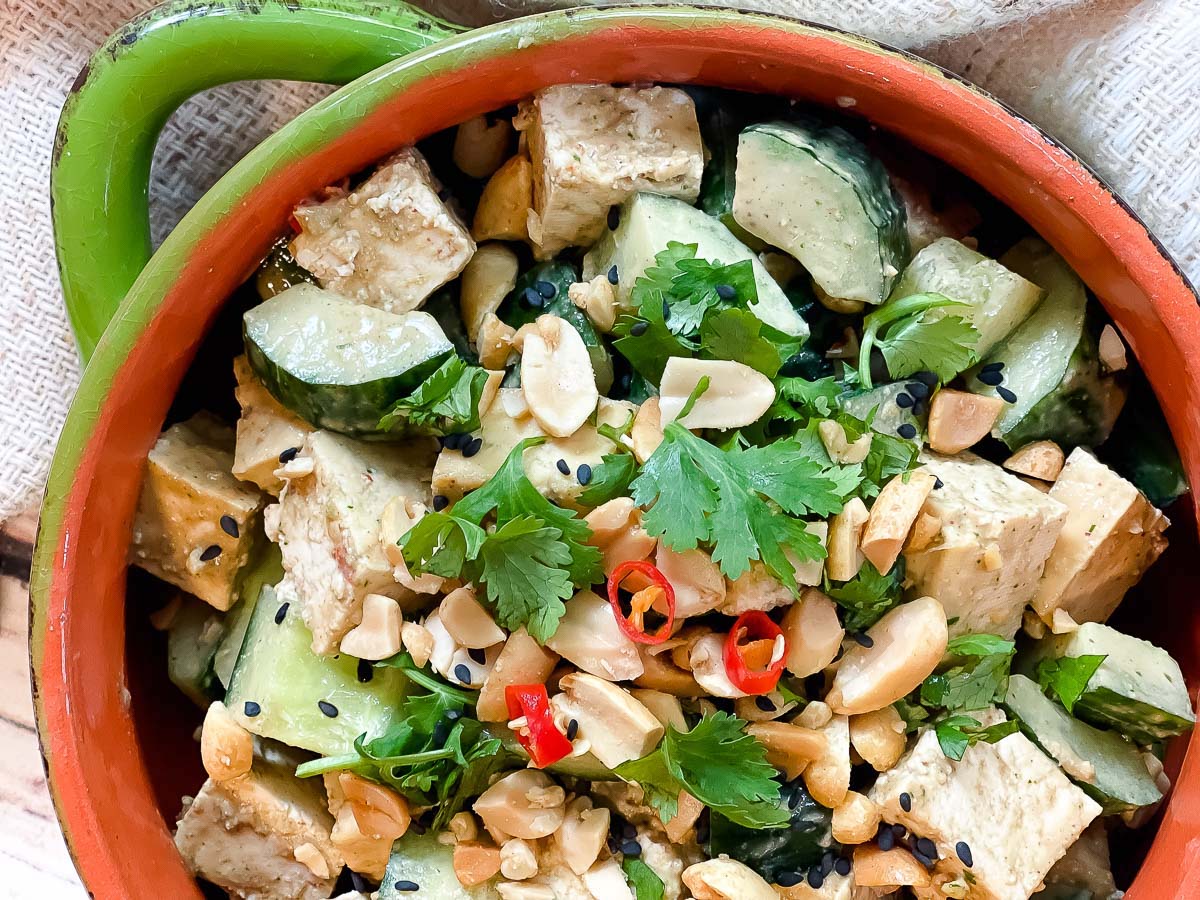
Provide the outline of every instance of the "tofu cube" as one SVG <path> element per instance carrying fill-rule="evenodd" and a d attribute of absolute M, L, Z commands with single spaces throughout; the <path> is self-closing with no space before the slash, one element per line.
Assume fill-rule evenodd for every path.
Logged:
<path fill-rule="evenodd" d="M 704 155 L 694 102 L 683 90 L 655 86 L 646 88 L 574 84 L 549 87 L 523 103 L 514 124 L 527 139 L 533 166 L 533 207 L 528 216 L 528 233 L 540 258 L 548 258 L 566 247 L 591 245 L 602 234 L 609 209 L 641 191 L 675 197 L 691 203 L 698 198 Z"/>
<path fill-rule="evenodd" d="M 237 383 L 235 395 L 242 411 L 236 427 L 236 441 L 232 471 L 236 478 L 255 484 L 267 493 L 278 496 L 285 482 L 274 473 L 281 466 L 280 455 L 291 448 L 301 448 L 307 437 L 314 429 L 288 410 L 273 397 L 253 372 L 246 357 L 240 356 L 234 360 L 234 370 Z"/>
<path fill-rule="evenodd" d="M 939 872 L 964 879 L 970 900 L 1028 900 L 1050 870 L 1101 811 L 1100 806 L 1067 778 L 1055 763 L 1021 733 L 1011 734 L 994 744 L 980 743 L 968 748 L 960 762 L 945 757 L 933 729 L 924 731 L 913 747 L 894 768 L 880 775 L 868 796 L 879 805 L 885 822 L 902 824 L 917 836 L 930 839 L 937 846 Z M 966 870 L 955 851 L 958 842 L 966 842 L 973 858 L 973 866 Z M 1004 719 L 993 709 L 975 716 L 987 725 Z M 909 813 L 901 807 L 899 796 L 906 792 L 911 800 Z"/>
<path fill-rule="evenodd" d="M 929 473 L 940 479 L 942 486 L 931 491 L 923 511 L 941 520 L 941 532 L 922 549 L 904 552 L 912 596 L 932 596 L 941 602 L 949 619 L 957 618 L 950 630 L 951 636 L 978 631 L 1013 638 L 1021 622 L 1023 611 L 1034 595 L 1044 566 L 1066 518 L 1067 508 L 994 464 L 967 452 L 951 457 L 923 451 L 921 458 Z"/>
<path fill-rule="evenodd" d="M 336 654 L 341 638 L 361 621 L 363 598 L 372 592 L 403 600 L 409 593 L 394 580 L 393 568 L 379 539 L 384 507 L 397 496 L 430 505 L 429 485 L 436 443 L 430 441 L 384 445 L 359 442 L 320 430 L 311 434 L 296 460 L 312 460 L 312 474 L 291 479 L 280 497 L 279 504 L 267 509 L 267 534 L 280 545 L 285 576 L 277 587 L 278 596 L 302 611 L 303 620 L 313 635 L 312 650 L 321 655 Z"/>
<path fill-rule="evenodd" d="M 748 570 L 735 579 L 726 579 L 726 596 L 717 610 L 727 615 L 736 616 L 751 610 L 767 611 L 794 603 L 799 597 L 770 573 L 762 562 L 756 560 L 751 562 Z M 788 549 L 784 551 L 793 566 L 795 580 L 799 586 L 818 586 L 822 584 L 824 565 L 824 559 L 802 561 Z M 827 544 L 828 524 L 824 522 L 806 523 L 806 530 L 817 538 L 823 547 Z"/>
<path fill-rule="evenodd" d="M 320 779 L 300 780 L 283 768 L 259 760 L 248 775 L 219 783 L 208 779 L 195 799 L 186 805 L 177 827 L 175 843 L 191 872 L 228 891 L 232 897 L 265 900 L 320 900 L 330 897 L 344 861 L 330 839 L 334 821 L 326 808 Z"/>
<path fill-rule="evenodd" d="M 1072 452 L 1048 495 L 1068 508 L 1067 518 L 1047 562 L 1033 601 L 1034 609 L 1049 623 L 1056 609 L 1064 609 L 1076 622 L 1104 622 L 1118 606 L 1127 590 L 1134 585 L 1168 545 L 1164 532 L 1170 522 L 1135 487 L 1080 447 Z"/>
<path fill-rule="evenodd" d="M 133 527 L 130 562 L 223 611 L 229 609 L 238 598 L 238 574 L 251 555 L 264 498 L 254 487 L 238 481 L 231 472 L 234 458 L 234 431 L 206 412 L 164 430 L 150 453 Z"/>
<path fill-rule="evenodd" d="M 439 196 L 441 187 L 420 152 L 410 147 L 385 160 L 367 180 L 350 193 L 339 193 L 320 203 L 298 207 L 293 214 L 302 229 L 290 246 L 297 263 L 317 276 L 322 286 L 353 300 L 397 314 L 417 309 L 433 291 L 460 274 L 476 248 L 462 219 Z"/>

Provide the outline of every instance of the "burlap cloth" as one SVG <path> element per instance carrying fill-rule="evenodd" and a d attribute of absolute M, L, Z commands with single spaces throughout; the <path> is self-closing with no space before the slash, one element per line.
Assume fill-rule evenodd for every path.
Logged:
<path fill-rule="evenodd" d="M 836 25 L 918 52 L 984 86 L 1026 114 L 1088 159 L 1149 223 L 1194 281 L 1200 280 L 1200 52 L 1200 0 L 753 0 L 742 4 Z M 61 305 L 51 235 L 47 189 L 52 137 L 64 94 L 89 53 L 109 32 L 151 4 L 145 0 L 0 0 L 0 371 L 0 441 L 5 463 L 0 469 L 0 521 L 25 508 L 42 488 L 52 449 L 81 371 Z M 156 158 L 153 190 L 156 240 L 161 238 L 209 185 L 247 150 L 327 89 L 284 84 L 240 84 L 214 91 L 187 104 L 168 126 Z M 472 23 L 550 4 L 547 0 L 504 0 L 499 6 L 476 0 L 423 3 L 450 18 Z"/>

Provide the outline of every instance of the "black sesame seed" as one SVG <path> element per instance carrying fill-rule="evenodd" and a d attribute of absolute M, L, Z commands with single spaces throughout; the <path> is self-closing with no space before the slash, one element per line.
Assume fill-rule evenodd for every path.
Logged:
<path fill-rule="evenodd" d="M 433 729 L 431 737 L 434 748 L 441 749 L 445 744 L 450 732 L 451 724 L 444 719 L 437 722 Z"/>
<path fill-rule="evenodd" d="M 443 444 L 446 449 L 453 450 L 460 450 L 465 440 L 469 440 L 469 435 L 462 433 L 454 433 L 447 435 L 444 439 Z"/>
<path fill-rule="evenodd" d="M 468 649 L 468 654 L 473 661 L 480 665 L 484 665 L 486 662 L 486 657 L 484 649 L 474 648 Z"/>
<path fill-rule="evenodd" d="M 833 870 L 835 862 L 835 858 L 832 851 L 827 851 L 822 857 L 820 865 L 820 871 L 823 877 L 827 877 Z"/>
<path fill-rule="evenodd" d="M 901 392 L 896 396 L 895 401 L 897 406 L 903 409 L 907 409 L 913 407 L 915 400 L 909 393 Z"/>
<path fill-rule="evenodd" d="M 349 870 L 352 886 L 354 890 L 364 893 L 370 893 L 374 891 L 373 883 L 363 876 L 353 870 Z"/>
<path fill-rule="evenodd" d="M 626 392 L 628 391 L 632 383 L 632 373 L 627 372 L 622 374 L 618 380 L 618 384 L 621 391 Z"/>
<path fill-rule="evenodd" d="M 327 717 L 332 718 L 336 718 L 339 712 L 336 706 L 328 702 L 329 701 L 320 700 L 317 705 L 321 712 Z"/>
<path fill-rule="evenodd" d="M 979 381 L 986 385 L 994 386 L 999 385 L 1003 382 L 1004 377 L 1002 373 L 998 371 L 981 371 L 978 376 Z"/>
<path fill-rule="evenodd" d="M 912 799 L 910 793 L 904 792 L 899 795 L 899 803 L 903 811 L 907 813 L 912 811 Z"/>
<path fill-rule="evenodd" d="M 916 437 L 917 432 L 916 427 L 909 423 L 903 423 L 896 430 L 899 436 L 906 439 L 911 439 Z"/>
<path fill-rule="evenodd" d="M 927 411 L 928 404 L 924 401 L 918 400 L 914 403 L 912 410 L 912 415 L 919 417 L 924 415 Z"/>
<path fill-rule="evenodd" d="M 612 265 L 607 273 L 607 278 L 610 284 L 615 285 L 618 283 L 618 269 L 616 265 Z"/>
<path fill-rule="evenodd" d="M 579 725 L 578 721 L 576 719 L 572 719 L 567 723 L 566 736 L 569 741 L 574 741 L 578 733 Z"/>
<path fill-rule="evenodd" d="M 581 464 L 577 469 L 576 476 L 579 483 L 585 486 L 590 483 L 593 474 L 592 467 L 587 464 Z"/>
<path fill-rule="evenodd" d="M 824 876 L 821 875 L 819 869 L 814 867 L 815 868 L 810 869 L 807 875 L 807 881 L 810 887 L 814 890 L 820 890 L 824 882 Z"/>
<path fill-rule="evenodd" d="M 570 467 L 564 458 L 557 459 L 556 466 L 558 471 L 564 475 L 570 475 Z"/>
<path fill-rule="evenodd" d="M 200 561 L 205 562 L 211 561 L 221 555 L 222 549 L 219 545 L 214 545 L 209 546 L 202 551 L 199 557 Z"/>
<path fill-rule="evenodd" d="M 834 865 L 834 869 L 838 875 L 845 877 L 849 875 L 851 870 L 851 862 L 847 857 L 842 857 L 837 859 Z"/>
<path fill-rule="evenodd" d="M 291 447 L 286 449 L 279 454 L 278 459 L 281 464 L 286 464 L 292 461 L 297 455 L 299 451 L 299 447 Z"/>
<path fill-rule="evenodd" d="M 415 882 L 408 880 L 401 880 L 394 883 L 393 888 L 398 892 L 417 892 L 421 887 Z"/>
<path fill-rule="evenodd" d="M 365 660 L 359 660 L 357 667 L 357 678 L 358 682 L 363 684 L 371 682 L 373 678 L 373 667 L 369 661 Z"/>
<path fill-rule="evenodd" d="M 955 847 L 956 854 L 962 863 L 969 868 L 973 867 L 973 856 L 969 845 L 964 841 L 958 841 Z"/>
<path fill-rule="evenodd" d="M 934 864 L 934 859 L 922 853 L 918 850 L 914 850 L 913 853 L 914 858 L 920 863 L 927 868 L 932 868 Z"/>
<path fill-rule="evenodd" d="M 1005 363 L 1000 361 L 986 364 L 982 367 L 981 372 L 1001 372 L 1005 367 Z"/>
<path fill-rule="evenodd" d="M 940 478 L 935 476 L 935 483 L 933 487 L 934 490 L 941 490 L 944 486 L 944 482 Z"/>
<path fill-rule="evenodd" d="M 925 856 L 931 859 L 936 859 L 938 855 L 935 843 L 930 839 L 926 837 L 917 838 L 916 845 L 916 849 Z"/>
<path fill-rule="evenodd" d="M 879 834 L 877 840 L 878 846 L 881 851 L 888 851 L 894 848 L 895 844 L 895 836 L 890 828 L 884 828 Z"/>
<path fill-rule="evenodd" d="M 609 230 L 615 230 L 619 227 L 620 221 L 620 207 L 615 205 L 608 210 L 606 223 Z"/>
<path fill-rule="evenodd" d="M 865 648 L 869 649 L 874 646 L 874 642 L 872 638 L 866 634 L 861 632 L 855 632 L 852 636 L 856 643 Z"/>
<path fill-rule="evenodd" d="M 464 458 L 470 458 L 474 456 L 480 451 L 483 442 L 481 437 L 476 437 L 468 442 L 461 451 Z"/>
<path fill-rule="evenodd" d="M 926 370 L 915 372 L 913 377 L 917 380 L 927 385 L 931 388 L 936 387 L 939 382 L 938 376 L 933 372 Z"/>
<path fill-rule="evenodd" d="M 282 624 L 286 617 L 290 606 L 290 602 L 283 602 L 277 610 L 274 617 L 274 623 L 278 625 Z"/>
<path fill-rule="evenodd" d="M 622 843 L 619 850 L 626 856 L 636 858 L 641 855 L 642 849 L 639 843 L 635 840 L 629 840 Z"/>
<path fill-rule="evenodd" d="M 621 829 L 621 836 L 626 840 L 636 838 L 637 832 L 636 826 L 628 822 L 623 822 Z"/>
<path fill-rule="evenodd" d="M 438 494 L 433 496 L 432 501 L 434 510 L 439 512 L 445 509 L 449 504 L 449 498 L 444 495 Z"/>
<path fill-rule="evenodd" d="M 771 713 L 776 711 L 775 705 L 769 697 L 765 696 L 759 696 L 755 698 L 755 706 L 761 711 Z"/>
<path fill-rule="evenodd" d="M 244 714 L 248 717 L 253 718 L 258 716 L 261 712 L 261 708 L 260 704 L 254 701 L 246 701 L 244 704 Z"/>
<path fill-rule="evenodd" d="M 904 839 L 907 832 L 905 826 L 898 824 L 893 824 L 891 827 L 892 832 L 897 841 L 900 841 Z"/>
<path fill-rule="evenodd" d="M 729 284 L 719 284 L 715 286 L 715 291 L 720 299 L 724 301 L 731 301 L 736 298 L 737 292 L 734 286 Z"/>
<path fill-rule="evenodd" d="M 795 886 L 804 880 L 802 873 L 789 871 L 787 872 L 781 872 L 776 875 L 775 883 L 781 887 L 788 888 Z"/>
<path fill-rule="evenodd" d="M 1016 403 L 1018 398 L 1016 394 L 1008 388 L 1000 386 L 996 388 L 998 395 L 1006 402 L 1012 404 Z"/>
<path fill-rule="evenodd" d="M 645 334 L 649 327 L 649 323 L 645 321 L 638 321 L 631 326 L 629 330 L 630 335 L 637 337 Z"/>
<path fill-rule="evenodd" d="M 915 381 L 910 383 L 905 384 L 906 391 L 914 397 L 919 400 L 928 398 L 930 394 L 930 387 L 922 382 Z"/>
<path fill-rule="evenodd" d="M 788 798 L 788 806 L 790 810 L 794 810 L 804 798 L 804 793 L 798 785 L 791 791 L 791 792 Z"/>
<path fill-rule="evenodd" d="M 664 297 L 662 304 L 662 318 L 665 323 L 669 320 L 671 313 L 670 306 L 668 300 Z"/>
<path fill-rule="evenodd" d="M 545 299 L 553 299 L 557 293 L 557 286 L 550 282 L 543 280 L 539 280 L 533 285 L 537 292 Z"/>
<path fill-rule="evenodd" d="M 544 307 L 545 303 L 545 299 L 534 287 L 528 287 L 523 292 L 522 298 L 526 306 L 532 309 L 540 309 Z"/>
<path fill-rule="evenodd" d="M 457 664 L 453 671 L 455 678 L 461 683 L 465 685 L 471 683 L 472 679 L 471 672 L 468 666 L 464 664 Z"/>
<path fill-rule="evenodd" d="M 240 535 L 238 524 L 236 520 L 231 516 L 227 514 L 220 517 L 219 523 L 222 530 L 231 537 L 237 539 Z"/>

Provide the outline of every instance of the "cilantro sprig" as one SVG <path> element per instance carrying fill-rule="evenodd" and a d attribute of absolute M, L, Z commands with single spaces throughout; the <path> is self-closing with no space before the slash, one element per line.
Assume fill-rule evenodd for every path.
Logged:
<path fill-rule="evenodd" d="M 1094 674 L 1107 657 L 1103 655 L 1084 655 L 1076 657 L 1046 658 L 1039 663 L 1036 673 L 1038 683 L 1045 690 L 1052 692 L 1060 700 L 1067 711 L 1073 713 L 1074 706 Z"/>
<path fill-rule="evenodd" d="M 935 293 L 923 293 L 888 302 L 864 318 L 857 373 L 863 387 L 869 390 L 874 386 L 870 370 L 871 353 L 876 346 L 880 349 L 892 379 L 901 379 L 922 370 L 932 371 L 945 383 L 977 361 L 978 356 L 974 348 L 981 335 L 973 324 L 958 315 L 930 315 L 932 311 L 953 307 L 966 307 L 966 304 Z"/>
<path fill-rule="evenodd" d="M 488 374 L 482 367 L 470 365 L 457 356 L 451 356 L 408 396 L 397 401 L 389 412 L 384 415 L 379 424 L 380 430 L 389 431 L 406 424 L 433 435 L 442 435 L 458 431 L 472 431 L 479 427 L 478 408 Z"/>
<path fill-rule="evenodd" d="M 888 574 L 881 574 L 870 561 L 865 561 L 856 576 L 849 581 L 840 583 L 830 582 L 825 589 L 826 594 L 842 608 L 845 628 L 852 632 L 861 631 L 873 625 L 885 614 L 901 602 L 904 573 L 904 560 L 901 556 Z"/>
<path fill-rule="evenodd" d="M 637 783 L 643 788 L 647 800 L 658 812 L 664 822 L 676 815 L 679 792 L 685 790 L 709 807 L 744 827 L 759 829 L 785 827 L 790 820 L 787 811 L 779 806 L 780 787 L 775 778 L 775 769 L 766 761 L 765 748 L 753 737 L 744 732 L 745 722 L 721 711 L 703 717 L 691 731 L 683 733 L 669 726 L 660 747 L 648 755 L 618 766 L 616 772 L 623 779 Z"/>

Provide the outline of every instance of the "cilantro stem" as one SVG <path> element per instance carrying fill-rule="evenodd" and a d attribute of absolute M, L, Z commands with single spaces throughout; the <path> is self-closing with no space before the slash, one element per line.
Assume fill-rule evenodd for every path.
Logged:
<path fill-rule="evenodd" d="M 323 774 L 327 772 L 345 770 L 364 772 L 371 768 L 370 761 L 356 753 L 330 757 L 324 757 L 306 762 L 298 766 L 295 773 L 298 778 L 304 778 Z"/>
<path fill-rule="evenodd" d="M 410 680 L 432 692 L 456 699 L 467 705 L 474 705 L 477 696 L 472 692 L 461 690 L 448 685 L 416 668 L 401 666 L 401 669 Z"/>
<path fill-rule="evenodd" d="M 676 417 L 676 421 L 681 420 L 689 414 L 698 400 L 709 388 L 711 381 L 710 377 L 706 375 L 701 377 L 682 408 Z"/>
<path fill-rule="evenodd" d="M 870 358 L 877 341 L 885 341 L 887 337 L 879 337 L 880 332 L 902 319 L 917 315 L 931 309 L 955 306 L 967 306 L 967 304 L 936 293 L 919 293 L 894 301 L 889 301 L 863 319 L 863 333 L 860 345 L 858 368 L 860 383 L 864 389 L 871 390 L 874 386 L 870 370 Z"/>

